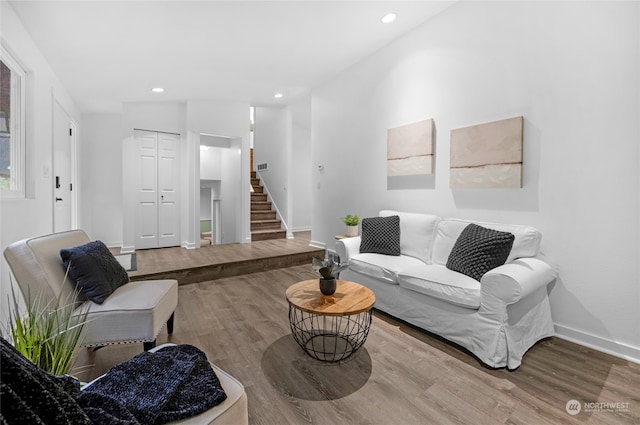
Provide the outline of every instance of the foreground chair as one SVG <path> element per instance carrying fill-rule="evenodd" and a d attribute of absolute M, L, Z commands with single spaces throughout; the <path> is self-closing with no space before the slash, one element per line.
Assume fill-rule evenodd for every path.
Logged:
<path fill-rule="evenodd" d="M 11 346 L 5 339 L 0 337 L 0 349 L 2 368 L 2 402 L 0 406 L 0 423 L 79 424 L 104 423 L 147 423 L 155 418 L 163 423 L 199 425 L 248 425 L 248 413 L 247 396 L 241 383 L 209 362 L 218 379 L 219 385 L 212 381 L 210 371 L 203 369 L 202 358 L 187 346 L 182 346 L 188 351 L 178 350 L 166 354 L 177 360 L 173 364 L 166 356 L 158 355 L 157 351 L 172 344 L 166 344 L 148 351 L 133 359 L 115 367 L 118 371 L 104 375 L 79 389 L 69 376 L 55 376 L 39 368 Z M 129 382 L 136 388 L 136 392 L 120 395 L 120 391 Z M 220 389 L 224 391 L 225 400 L 198 414 L 201 410 L 222 397 Z M 159 371 L 154 368 L 165 365 L 176 365 L 178 370 Z M 107 379 L 106 385 L 94 391 L 91 387 L 103 379 Z M 179 396 L 174 404 L 170 400 L 173 396 Z M 186 419 L 170 420 L 185 415 Z M 202 380 L 192 373 L 204 375 Z M 193 393 L 202 394 L 202 397 L 193 397 Z M 142 362 L 150 367 L 140 368 Z M 180 356 L 181 351 L 188 356 Z M 201 391 L 211 391 L 207 395 Z"/>
<path fill-rule="evenodd" d="M 83 346 L 94 347 L 123 343 L 144 343 L 145 350 L 155 347 L 155 339 L 166 322 L 169 335 L 173 332 L 173 320 L 178 298 L 176 280 L 151 280 L 145 281 L 130 282 L 119 287 L 100 305 L 90 301 L 78 302 L 77 312 L 87 311 L 87 322 L 84 327 Z M 26 301 L 31 297 L 39 296 L 41 302 L 54 304 L 59 296 L 61 300 L 71 299 L 74 292 L 74 283 L 65 281 L 65 270 L 59 250 L 87 244 L 90 240 L 83 230 L 73 230 L 18 241 L 7 247 L 3 253 Z"/>
<path fill-rule="evenodd" d="M 224 425 L 248 425 L 248 404 L 246 392 L 242 384 L 235 378 L 212 363 L 210 363 L 212 368 L 219 380 L 221 386 L 227 395 L 227 399 L 220 404 L 198 415 L 189 418 L 171 422 L 172 424 L 189 425 L 203 425 L 207 424 Z M 148 351 L 154 353 L 163 348 L 175 344 L 163 344 Z M 95 382 L 101 379 L 104 375 L 83 386 L 82 391 L 88 388 Z M 148 384 L 153 386 L 153 381 Z"/>

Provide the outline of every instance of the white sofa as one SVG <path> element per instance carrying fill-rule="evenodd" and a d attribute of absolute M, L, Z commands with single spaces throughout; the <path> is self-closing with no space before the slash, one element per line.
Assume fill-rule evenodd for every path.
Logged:
<path fill-rule="evenodd" d="M 382 210 L 379 215 L 385 217 L 396 215 L 400 217 L 400 257 L 373 253 L 360 253 L 361 236 L 338 240 L 336 250 L 342 264 L 348 263 L 349 267 L 341 273 L 340 278 L 360 283 L 373 290 L 376 296 L 375 308 L 447 339 L 467 349 L 486 365 L 495 368 L 506 367 L 513 370 L 519 366 L 526 351 L 539 340 L 554 335 L 554 330 L 546 286 L 556 278 L 558 272 L 540 257 L 541 233 L 529 226 L 474 222 L 484 227 L 513 233 L 515 237 L 511 251 L 505 264 L 489 271 L 479 281 L 445 267 L 448 257 L 460 233 L 471 222 L 457 219 L 442 219 L 435 215 Z"/>

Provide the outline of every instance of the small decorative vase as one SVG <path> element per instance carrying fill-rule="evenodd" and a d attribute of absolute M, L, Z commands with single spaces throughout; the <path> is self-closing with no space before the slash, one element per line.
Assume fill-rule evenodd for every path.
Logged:
<path fill-rule="evenodd" d="M 354 226 L 347 226 L 347 230 L 346 235 L 350 237 L 353 237 L 358 236 L 358 226 L 356 225 Z"/>
<path fill-rule="evenodd" d="M 335 278 L 329 279 L 320 278 L 319 281 L 320 290 L 323 295 L 331 295 L 335 293 L 336 287 L 336 280 Z"/>

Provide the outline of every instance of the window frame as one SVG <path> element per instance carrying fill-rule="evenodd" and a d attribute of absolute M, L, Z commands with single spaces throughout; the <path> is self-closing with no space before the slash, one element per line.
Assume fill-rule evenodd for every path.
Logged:
<path fill-rule="evenodd" d="M 10 159 L 11 169 L 10 188 L 0 190 L 0 198 L 5 199 L 26 198 L 26 192 L 25 188 L 26 176 L 26 88 L 27 74 L 24 68 L 9 50 L 4 43 L 0 43 L 0 58 L 5 65 L 11 72 L 11 100 L 10 106 L 11 110 L 10 125 Z"/>

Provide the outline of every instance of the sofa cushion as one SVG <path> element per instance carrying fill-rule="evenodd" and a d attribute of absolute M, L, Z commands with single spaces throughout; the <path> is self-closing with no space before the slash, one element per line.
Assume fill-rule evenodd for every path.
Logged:
<path fill-rule="evenodd" d="M 460 306 L 472 309 L 478 309 L 480 306 L 481 294 L 481 287 L 480 282 L 468 276 L 449 269 L 442 265 L 426 265 L 408 267 L 398 274 L 398 283 L 401 287 L 451 303 Z"/>
<path fill-rule="evenodd" d="M 101 305 L 116 289 L 129 281 L 127 272 L 101 241 L 94 241 L 83 245 L 71 248 L 61 249 L 60 254 L 64 265 L 68 272 L 69 278 L 75 283 L 78 290 L 85 298 Z"/>
<path fill-rule="evenodd" d="M 461 233 L 453 247 L 446 264 L 446 268 L 462 273 L 479 281 L 484 274 L 490 270 L 504 264 L 512 248 L 514 237 L 512 233 L 499 231 L 487 228 L 471 223 Z"/>
<path fill-rule="evenodd" d="M 423 262 L 413 257 L 401 255 L 399 256 L 392 256 L 370 253 L 366 253 L 356 255 L 352 257 L 349 264 L 349 268 L 353 271 L 379 279 L 390 284 L 397 284 L 398 277 L 398 273 L 406 268 L 424 265 Z"/>
<path fill-rule="evenodd" d="M 398 216 L 392 216 L 388 217 L 376 217 L 366 218 L 362 220 L 362 230 L 360 250 L 361 253 L 373 253 L 397 256 L 400 256 L 400 220 Z"/>
<path fill-rule="evenodd" d="M 515 225 L 480 222 L 474 222 L 476 224 L 487 228 L 505 232 L 511 232 L 514 236 L 514 242 L 510 253 L 506 261 L 508 263 L 517 258 L 526 257 L 535 257 L 539 252 L 541 238 L 541 234 L 533 227 L 522 225 Z M 432 254 L 432 264 L 446 265 L 450 253 L 459 236 L 467 225 L 471 223 L 471 221 L 455 219 L 443 219 L 438 223 L 433 243 Z"/>
<path fill-rule="evenodd" d="M 411 213 L 382 210 L 378 215 L 382 217 L 387 217 L 397 215 L 400 220 L 400 250 L 402 254 L 418 258 L 428 265 L 431 261 L 431 252 L 433 239 L 440 217 L 430 214 Z"/>

